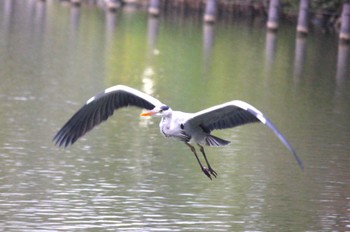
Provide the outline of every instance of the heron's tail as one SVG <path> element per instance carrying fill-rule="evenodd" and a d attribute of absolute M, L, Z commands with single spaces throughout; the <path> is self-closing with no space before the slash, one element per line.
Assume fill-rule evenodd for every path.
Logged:
<path fill-rule="evenodd" d="M 206 141 L 206 145 L 211 146 L 224 146 L 230 143 L 230 141 L 227 141 L 225 140 L 212 135 L 208 135 L 205 140 Z"/>

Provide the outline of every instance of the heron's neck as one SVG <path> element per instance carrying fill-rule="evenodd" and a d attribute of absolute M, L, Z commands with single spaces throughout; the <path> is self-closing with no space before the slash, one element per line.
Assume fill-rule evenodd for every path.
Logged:
<path fill-rule="evenodd" d="M 161 125 L 165 126 L 169 126 L 171 122 L 172 118 L 172 113 L 167 113 L 167 114 L 162 116 L 161 123 Z"/>

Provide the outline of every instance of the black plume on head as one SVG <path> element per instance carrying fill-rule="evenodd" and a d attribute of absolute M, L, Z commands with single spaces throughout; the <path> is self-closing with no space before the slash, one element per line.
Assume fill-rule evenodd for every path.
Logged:
<path fill-rule="evenodd" d="M 161 106 L 160 109 L 164 111 L 169 109 L 169 107 L 165 105 Z"/>

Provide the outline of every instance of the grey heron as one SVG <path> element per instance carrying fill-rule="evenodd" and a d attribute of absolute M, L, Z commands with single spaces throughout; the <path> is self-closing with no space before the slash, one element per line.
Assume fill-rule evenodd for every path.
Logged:
<path fill-rule="evenodd" d="M 130 87 L 122 85 L 117 85 L 109 88 L 89 99 L 66 123 L 57 133 L 53 139 L 54 143 L 58 146 L 62 146 L 66 147 L 74 143 L 87 132 L 108 118 L 113 115 L 114 111 L 124 107 L 133 106 L 147 110 L 146 112 L 140 114 L 140 116 L 160 116 L 161 120 L 159 125 L 161 133 L 166 137 L 170 137 L 175 138 L 185 143 L 192 151 L 203 173 L 211 179 L 217 176 L 217 172 L 212 168 L 208 160 L 203 146 L 223 146 L 229 144 L 229 141 L 217 137 L 211 134 L 211 131 L 221 129 L 231 128 L 249 123 L 260 122 L 264 124 L 271 129 L 288 150 L 293 154 L 299 166 L 303 169 L 303 164 L 293 148 L 287 140 L 264 114 L 254 107 L 247 103 L 240 100 L 236 100 L 217 105 L 195 113 L 187 113 L 173 110 L 168 106 L 164 104 L 157 99 L 149 95 Z M 206 163 L 206 168 L 202 163 L 198 155 L 195 147 L 193 143 L 198 145 L 200 151 Z"/>

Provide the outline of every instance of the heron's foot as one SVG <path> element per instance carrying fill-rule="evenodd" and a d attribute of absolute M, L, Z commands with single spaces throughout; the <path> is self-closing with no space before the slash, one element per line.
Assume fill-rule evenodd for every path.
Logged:
<path fill-rule="evenodd" d="M 205 175 L 212 180 L 212 176 L 214 176 L 216 179 L 217 175 L 217 172 L 215 171 L 211 168 L 209 168 L 203 167 L 202 170 Z"/>
<path fill-rule="evenodd" d="M 209 171 L 211 174 L 212 175 L 216 178 L 218 174 L 217 173 L 217 172 L 210 167 L 209 166 Z"/>

